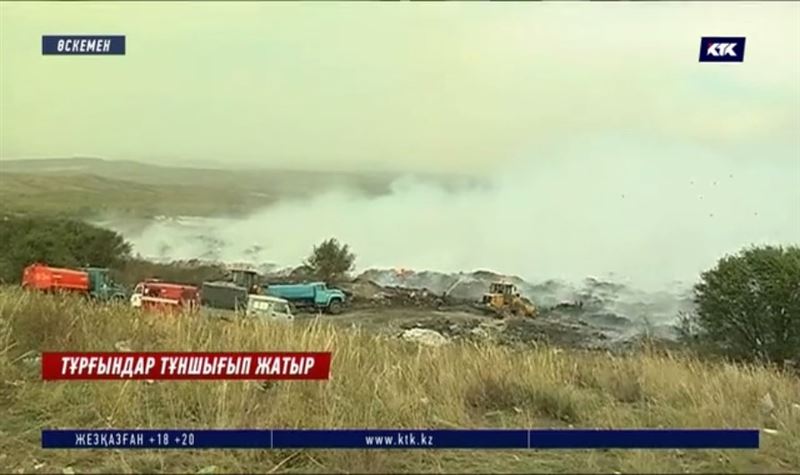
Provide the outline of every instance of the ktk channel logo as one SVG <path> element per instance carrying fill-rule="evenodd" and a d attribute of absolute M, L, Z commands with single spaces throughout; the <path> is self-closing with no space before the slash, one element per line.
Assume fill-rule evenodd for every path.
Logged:
<path fill-rule="evenodd" d="M 125 55 L 125 35 L 42 35 L 42 55 Z"/>
<path fill-rule="evenodd" d="M 702 37 L 701 40 L 699 62 L 743 62 L 745 50 L 745 37 Z"/>

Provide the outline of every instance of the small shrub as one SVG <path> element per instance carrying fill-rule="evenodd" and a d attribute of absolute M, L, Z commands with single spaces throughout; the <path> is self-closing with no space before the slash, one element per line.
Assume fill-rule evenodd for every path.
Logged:
<path fill-rule="evenodd" d="M 354 268 L 355 256 L 350 250 L 348 244 L 340 244 L 335 238 L 331 238 L 314 247 L 310 256 L 304 264 L 308 271 L 317 278 L 329 283 L 335 283 L 341 281 Z"/>

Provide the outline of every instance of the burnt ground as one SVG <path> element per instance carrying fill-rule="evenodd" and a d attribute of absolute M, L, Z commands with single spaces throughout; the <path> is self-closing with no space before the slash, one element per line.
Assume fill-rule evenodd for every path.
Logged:
<path fill-rule="evenodd" d="M 488 342 L 515 347 L 526 347 L 545 345 L 562 348 L 624 351 L 631 348 L 644 338 L 643 332 L 633 332 L 625 326 L 617 326 L 614 320 L 592 320 L 593 316 L 569 310 L 547 309 L 534 318 L 516 317 L 501 318 L 468 304 L 444 306 L 365 304 L 357 302 L 338 315 L 296 311 L 296 323 L 304 324 L 318 318 L 344 328 L 357 328 L 387 336 L 400 338 L 406 330 L 417 328 L 435 331 L 450 341 Z M 206 316 L 227 319 L 237 318 L 232 311 L 204 309 Z M 670 345 L 675 344 L 668 340 L 651 336 L 648 340 Z"/>
<path fill-rule="evenodd" d="M 369 271 L 341 287 L 350 295 L 349 315 L 343 322 L 391 332 L 415 327 L 433 330 L 449 338 L 483 338 L 487 335 L 501 343 L 514 344 L 530 344 L 543 343 L 567 347 L 615 349 L 628 346 L 644 338 L 648 340 L 673 341 L 677 335 L 671 323 L 686 304 L 682 296 L 645 294 L 612 282 L 589 279 L 578 287 L 551 281 L 533 285 L 514 277 L 506 277 L 479 271 L 469 274 L 449 275 L 445 274 L 384 271 Z M 516 318 L 498 320 L 496 314 L 476 305 L 491 283 L 499 280 L 513 281 L 538 308 L 538 316 L 532 319 Z"/>
<path fill-rule="evenodd" d="M 449 340 L 482 341 L 518 347 L 534 346 L 543 344 L 564 348 L 620 350 L 628 347 L 637 340 L 636 336 L 628 336 L 611 328 L 601 328 L 578 319 L 555 312 L 547 312 L 536 318 L 513 317 L 507 318 L 496 318 L 479 312 L 453 308 L 393 307 L 380 306 L 374 307 L 360 306 L 339 315 L 322 314 L 318 317 L 342 327 L 356 327 L 387 336 L 401 337 L 404 331 L 415 328 L 433 330 Z M 299 314 L 299 321 L 307 321 L 314 318 L 313 314 Z"/>

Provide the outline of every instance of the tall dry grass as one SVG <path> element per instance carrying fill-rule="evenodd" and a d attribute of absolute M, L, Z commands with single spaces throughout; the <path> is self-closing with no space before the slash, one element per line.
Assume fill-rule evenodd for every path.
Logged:
<path fill-rule="evenodd" d="M 523 351 L 484 345 L 454 344 L 438 348 L 420 347 L 318 322 L 290 326 L 221 322 L 202 317 L 141 317 L 128 308 L 87 304 L 75 299 L 27 294 L 9 288 L 0 292 L 0 409 L 5 415 L 0 422 L 0 471 L 59 472 L 66 468 L 78 472 L 194 472 L 200 470 L 221 472 L 466 472 L 800 472 L 800 380 L 772 369 L 700 361 L 686 356 L 647 352 L 628 357 L 541 349 Z M 755 451 L 358 451 L 44 451 L 40 447 L 41 428 L 389 428 L 568 427 L 617 428 L 658 427 L 765 427 L 778 432 L 762 435 L 762 449 Z M 279 382 L 268 387 L 252 382 L 41 382 L 35 355 L 42 350 L 115 350 L 122 345 L 135 350 L 328 350 L 333 352 L 332 379 L 326 382 Z"/>

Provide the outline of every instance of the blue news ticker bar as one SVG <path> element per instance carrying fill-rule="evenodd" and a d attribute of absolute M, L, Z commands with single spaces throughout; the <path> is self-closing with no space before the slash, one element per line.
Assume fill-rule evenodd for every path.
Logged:
<path fill-rule="evenodd" d="M 322 449 L 347 448 L 438 448 L 461 449 L 471 448 L 480 449 L 528 448 L 528 430 L 494 430 L 490 429 L 476 430 L 374 430 L 343 429 L 345 430 L 273 430 L 273 448 L 318 448 Z M 391 438 L 392 443 L 386 446 L 387 438 Z"/>
<path fill-rule="evenodd" d="M 759 430 L 696 430 L 692 429 L 680 430 L 531 430 L 531 448 L 548 449 L 576 449 L 583 448 L 612 449 L 616 448 L 627 449 L 752 449 L 759 448 Z"/>
<path fill-rule="evenodd" d="M 103 449 L 322 449 L 513 449 L 759 449 L 759 430 L 704 430 L 691 429 L 651 430 L 559 430 L 555 429 L 527 430 L 523 429 L 503 430 L 484 429 L 480 430 L 370 430 L 350 429 L 328 430 L 175 430 L 82 430 L 42 430 L 42 448 Z"/>

